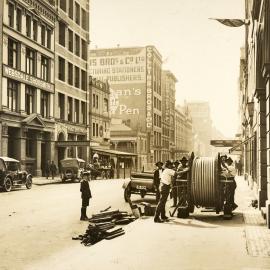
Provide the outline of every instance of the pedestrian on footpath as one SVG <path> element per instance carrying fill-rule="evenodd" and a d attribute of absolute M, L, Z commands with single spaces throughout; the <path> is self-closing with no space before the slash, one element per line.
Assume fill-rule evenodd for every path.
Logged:
<path fill-rule="evenodd" d="M 80 220 L 88 220 L 87 213 L 86 215 L 87 207 L 88 205 L 89 207 L 89 202 L 90 198 L 92 198 L 91 192 L 89 184 L 89 178 L 85 179 L 86 178 L 83 178 L 80 183 L 80 189 L 82 201 L 81 211 L 81 215 Z"/>
<path fill-rule="evenodd" d="M 48 179 L 50 174 L 50 162 L 48 159 L 45 166 L 45 173 L 46 179 Z"/>
<path fill-rule="evenodd" d="M 51 161 L 50 167 L 50 171 L 52 176 L 52 179 L 54 179 L 55 174 L 56 176 L 57 168 L 55 164 L 54 161 Z"/>
<path fill-rule="evenodd" d="M 161 161 L 159 161 L 155 164 L 157 168 L 154 173 L 154 181 L 153 181 L 156 192 L 156 203 L 158 203 L 160 198 L 160 192 L 159 188 L 160 184 L 161 175 L 164 169 L 162 168 L 163 164 Z"/>
<path fill-rule="evenodd" d="M 161 196 L 158 204 L 156 210 L 154 218 L 154 222 L 159 223 L 161 223 L 168 220 L 169 219 L 166 215 L 166 203 L 169 195 L 172 182 L 172 177 L 177 173 L 172 169 L 173 167 L 173 163 L 169 160 L 167 160 L 165 164 L 165 168 L 161 175 L 160 184 L 160 192 Z"/>

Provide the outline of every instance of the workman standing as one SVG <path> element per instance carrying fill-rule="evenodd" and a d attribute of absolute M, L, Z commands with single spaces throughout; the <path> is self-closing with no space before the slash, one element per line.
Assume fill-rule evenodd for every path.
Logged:
<path fill-rule="evenodd" d="M 173 199 L 173 203 L 172 207 L 175 207 L 177 204 L 177 189 L 178 183 L 176 181 L 177 178 L 176 175 L 175 175 L 172 180 L 172 187 L 171 196 Z M 177 159 L 174 163 L 174 170 L 177 171 L 178 171 L 178 168 L 180 163 Z"/>
<path fill-rule="evenodd" d="M 88 205 L 89 207 L 89 202 L 90 198 L 92 198 L 91 192 L 89 184 L 89 178 L 86 179 L 84 178 L 83 177 L 80 183 L 80 189 L 82 201 L 81 211 L 81 215 L 80 220 L 88 220 L 87 213 L 86 215 L 87 207 Z"/>
<path fill-rule="evenodd" d="M 188 159 L 184 156 L 180 161 L 180 163 L 177 168 L 177 172 L 180 173 L 181 171 L 181 174 L 174 177 L 174 181 L 173 196 L 173 203 L 172 207 L 176 207 L 177 206 L 178 192 L 177 188 L 179 184 L 179 182 L 177 182 L 177 179 L 187 179 L 188 167 Z"/>
<path fill-rule="evenodd" d="M 234 201 L 235 191 L 236 187 L 237 187 L 235 179 L 236 173 L 235 167 L 233 165 L 233 161 L 230 157 L 228 158 L 227 158 L 225 162 L 226 166 L 226 170 L 223 173 L 227 180 L 231 180 L 233 181 L 231 185 L 230 186 L 230 194 L 228 202 L 231 204 L 232 210 L 235 210 L 238 206 Z"/>
<path fill-rule="evenodd" d="M 165 162 L 165 168 L 161 175 L 160 184 L 160 199 L 158 204 L 156 210 L 154 218 L 154 222 L 159 223 L 161 223 L 168 220 L 169 219 L 166 215 L 166 211 L 165 209 L 168 196 L 170 192 L 170 188 L 172 183 L 172 177 L 177 173 L 172 169 L 173 167 L 173 163 L 169 160 Z"/>
<path fill-rule="evenodd" d="M 158 204 L 160 197 L 160 192 L 159 188 L 160 184 L 161 175 L 164 169 L 162 168 L 163 164 L 161 161 L 159 161 L 155 164 L 157 168 L 154 173 L 154 179 L 153 183 L 156 191 L 156 201 Z"/>

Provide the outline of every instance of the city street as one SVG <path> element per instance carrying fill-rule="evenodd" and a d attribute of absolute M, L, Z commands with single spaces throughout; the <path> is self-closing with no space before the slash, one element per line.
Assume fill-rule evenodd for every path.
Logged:
<path fill-rule="evenodd" d="M 248 255 L 245 236 L 247 232 L 242 213 L 248 208 L 248 187 L 241 177 L 238 183 L 237 203 L 239 204 L 239 209 L 232 220 L 225 221 L 214 213 L 199 213 L 186 220 L 175 218 L 167 224 L 156 224 L 151 217 L 138 220 L 125 227 L 125 235 L 110 241 L 105 240 L 91 247 L 85 247 L 78 241 L 71 241 L 72 236 L 84 233 L 88 222 L 79 221 L 80 213 L 80 195 L 78 183 L 72 183 L 44 185 L 34 185 L 32 190 L 18 189 L 9 193 L 0 193 L 0 217 L 1 221 L 0 244 L 1 255 L 0 269 L 33 269 L 106 269 L 156 269 L 203 269 L 270 269 L 270 258 Z M 93 197 L 88 212 L 88 216 L 109 206 L 113 208 L 130 211 L 128 205 L 123 200 L 122 180 L 91 181 Z M 139 201 L 140 199 L 134 196 L 132 200 Z M 147 197 L 147 201 L 152 201 L 151 197 Z M 257 226 L 252 226 L 252 230 Z"/>

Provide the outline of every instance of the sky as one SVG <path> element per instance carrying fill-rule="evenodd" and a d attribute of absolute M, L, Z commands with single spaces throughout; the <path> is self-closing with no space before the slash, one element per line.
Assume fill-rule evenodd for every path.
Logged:
<path fill-rule="evenodd" d="M 90 48 L 99 48 L 116 47 L 118 44 L 123 47 L 154 45 L 163 57 L 163 69 L 167 69 L 174 73 L 178 80 L 176 87 L 176 104 L 183 104 L 184 100 L 189 101 L 209 101 L 211 109 L 211 116 L 214 124 L 226 137 L 234 137 L 237 132 L 238 122 L 238 86 L 240 55 L 240 47 L 244 45 L 244 38 L 245 30 L 244 26 L 236 28 L 228 27 L 207 18 L 244 18 L 244 0 L 122 0 L 90 0 Z"/>

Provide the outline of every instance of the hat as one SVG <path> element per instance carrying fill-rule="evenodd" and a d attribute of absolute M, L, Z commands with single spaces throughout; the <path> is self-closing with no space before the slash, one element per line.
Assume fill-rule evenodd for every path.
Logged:
<path fill-rule="evenodd" d="M 165 167 L 172 166 L 174 164 L 169 160 L 168 159 L 165 163 Z"/>
<path fill-rule="evenodd" d="M 185 156 L 179 161 L 183 162 L 187 162 L 188 160 Z"/>
<path fill-rule="evenodd" d="M 226 162 L 230 161 L 228 162 L 233 162 L 232 158 L 230 157 L 226 159 Z"/>
<path fill-rule="evenodd" d="M 180 162 L 181 161 L 177 160 L 173 163 L 176 164 L 180 164 Z"/>
<path fill-rule="evenodd" d="M 163 162 L 159 161 L 154 164 L 157 166 L 160 164 L 162 166 L 163 166 Z"/>

